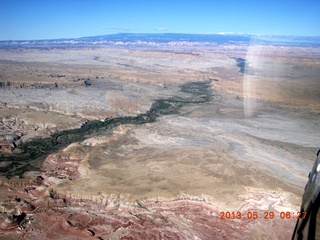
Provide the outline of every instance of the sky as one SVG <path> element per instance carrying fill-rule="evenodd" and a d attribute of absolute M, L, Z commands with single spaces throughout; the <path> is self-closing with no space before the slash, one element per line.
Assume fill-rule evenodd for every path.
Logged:
<path fill-rule="evenodd" d="M 192 0 L 86 0 L 0 0 L 0 40 L 26 40 L 72 38 L 120 33 L 184 33 L 207 34 L 224 33 L 251 34 L 264 35 L 262 34 L 309 36 L 320 36 L 320 0 Z"/>

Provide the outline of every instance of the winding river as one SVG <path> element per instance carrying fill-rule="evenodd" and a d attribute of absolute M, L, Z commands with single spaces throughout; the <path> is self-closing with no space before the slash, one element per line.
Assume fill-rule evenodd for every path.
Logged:
<path fill-rule="evenodd" d="M 180 109 L 185 106 L 191 104 L 199 104 L 211 101 L 214 98 L 210 86 L 211 81 L 205 81 L 203 82 L 191 82 L 181 85 L 181 92 L 188 94 L 189 96 L 185 98 L 173 97 L 166 99 L 160 99 L 155 101 L 146 113 L 135 116 L 119 117 L 107 119 L 103 121 L 96 120 L 88 122 L 81 127 L 77 129 L 66 130 L 55 133 L 48 137 L 42 138 L 36 138 L 30 141 L 22 143 L 18 147 L 21 151 L 16 153 L 0 155 L 1 162 L 5 164 L 0 168 L 0 175 L 9 177 L 12 176 L 22 176 L 25 172 L 41 170 L 43 160 L 50 154 L 56 152 L 74 142 L 80 142 L 86 139 L 90 136 L 98 135 L 102 131 L 106 131 L 123 124 L 142 124 L 154 122 L 160 115 L 178 114 Z"/>

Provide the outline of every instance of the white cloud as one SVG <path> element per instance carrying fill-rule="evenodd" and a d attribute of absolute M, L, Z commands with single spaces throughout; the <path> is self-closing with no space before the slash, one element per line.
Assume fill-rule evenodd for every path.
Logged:
<path fill-rule="evenodd" d="M 160 28 L 156 28 L 153 30 L 158 31 L 167 31 L 169 29 L 167 28 L 162 27 Z"/>
<path fill-rule="evenodd" d="M 127 31 L 131 29 L 127 27 L 113 26 L 101 26 L 100 28 L 107 29 L 116 30 L 120 30 Z"/>

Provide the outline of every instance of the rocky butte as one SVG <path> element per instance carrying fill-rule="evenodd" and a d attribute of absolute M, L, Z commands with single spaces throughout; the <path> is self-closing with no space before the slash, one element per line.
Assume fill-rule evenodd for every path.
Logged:
<path fill-rule="evenodd" d="M 291 237 L 301 202 L 302 193 L 319 147 L 320 131 L 319 115 L 320 111 L 320 47 L 318 38 L 288 38 L 280 42 L 279 38 L 231 35 L 148 34 L 118 34 L 74 39 L 31 41 L 0 41 L 0 238 L 9 239 L 249 239 L 287 239 Z"/>

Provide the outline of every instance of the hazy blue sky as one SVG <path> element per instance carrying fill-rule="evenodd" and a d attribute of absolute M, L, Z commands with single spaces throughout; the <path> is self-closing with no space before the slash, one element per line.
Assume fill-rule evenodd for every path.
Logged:
<path fill-rule="evenodd" d="M 227 32 L 261 34 L 305 35 L 320 36 L 320 0 L 202 0 L 189 1 L 185 0 L 144 0 L 133 0 L 129 1 L 119 0 L 50 0 L 0 0 L 0 40 L 10 40 L 68 38 L 109 34 L 122 32 L 145 33 L 163 32 L 180 33 L 210 33 Z"/>

